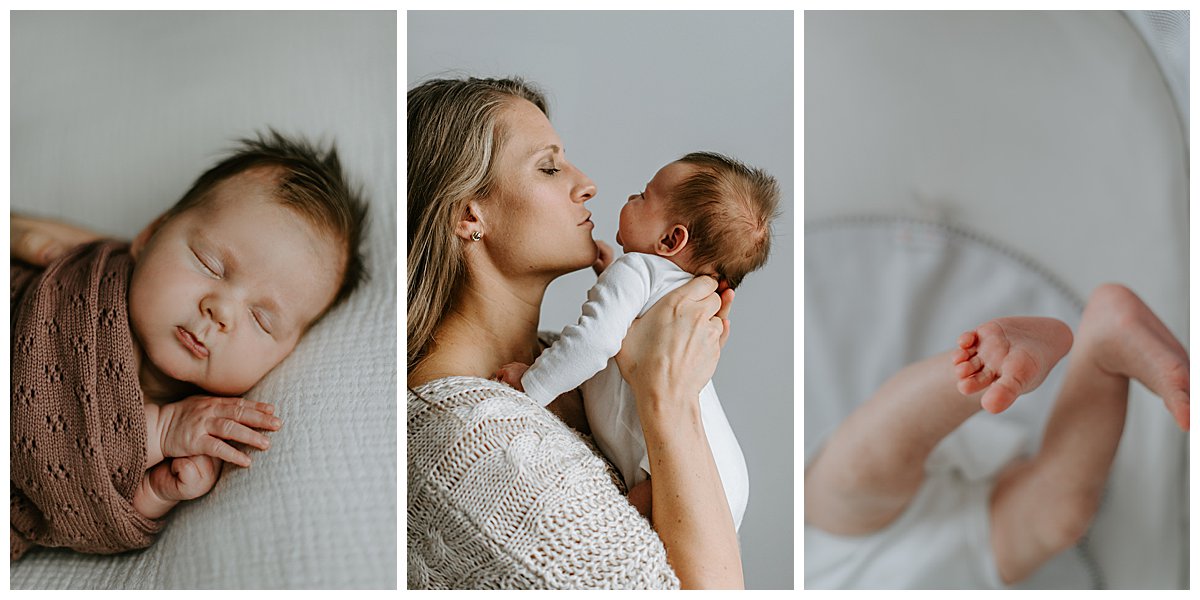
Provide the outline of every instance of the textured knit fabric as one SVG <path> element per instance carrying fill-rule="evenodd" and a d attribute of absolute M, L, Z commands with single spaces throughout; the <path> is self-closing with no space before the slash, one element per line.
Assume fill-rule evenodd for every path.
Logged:
<path fill-rule="evenodd" d="M 665 258 L 643 253 L 627 253 L 612 263 L 589 291 L 578 322 L 565 328 L 552 346 L 541 353 L 522 378 L 522 387 L 529 396 L 544 406 L 563 393 L 578 388 L 582 391 L 589 425 L 600 448 L 621 473 L 629 489 L 647 479 L 651 471 L 635 397 L 613 360 L 631 324 L 666 294 L 691 280 L 694 276 Z M 749 477 L 743 453 L 710 380 L 702 389 L 699 398 L 703 425 L 736 528 L 740 528 L 748 501 Z"/>
<path fill-rule="evenodd" d="M 140 515 L 130 503 L 145 471 L 146 426 L 126 305 L 127 291 L 133 264 L 126 244 L 109 241 L 79 246 L 40 273 L 12 260 L 10 277 L 12 356 L 10 511 L 10 560 L 17 560 L 34 545 L 72 548 L 81 552 L 109 554 L 149 546 L 160 525 Z"/>
<path fill-rule="evenodd" d="M 408 587 L 415 589 L 631 589 L 680 587 L 659 537 L 613 483 L 607 464 L 571 429 L 525 395 L 499 383 L 473 377 L 452 377 L 432 381 L 409 391 L 407 405 L 408 496 L 407 501 Z"/>

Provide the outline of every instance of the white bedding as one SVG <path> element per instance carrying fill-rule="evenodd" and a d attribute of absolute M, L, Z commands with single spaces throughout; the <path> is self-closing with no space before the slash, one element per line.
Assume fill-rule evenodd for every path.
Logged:
<path fill-rule="evenodd" d="M 1118 12 L 965 12 L 859 13 L 811 12 L 805 14 L 805 222 L 851 215 L 913 216 L 950 223 L 982 234 L 1033 259 L 1081 299 L 1105 280 L 1126 283 L 1140 295 L 1188 346 L 1188 182 L 1186 136 L 1159 67 L 1134 29 Z M 1173 588 L 1187 585 L 1187 439 L 1165 414 L 1159 401 L 1132 400 L 1123 441 L 1118 453 L 1105 506 L 1090 535 L 1105 585 L 1116 588 Z M 806 398 L 806 422 L 814 403 Z"/>
<path fill-rule="evenodd" d="M 268 452 L 252 452 L 253 469 L 227 471 L 210 495 L 175 509 L 158 543 L 144 551 L 109 557 L 39 549 L 10 568 L 12 588 L 395 588 L 396 584 L 396 128 L 396 13 L 179 13 L 14 13 L 11 18 L 12 210 L 64 218 L 128 240 L 173 201 L 238 138 L 268 126 L 325 141 L 336 139 L 344 165 L 369 198 L 371 226 L 366 245 L 371 281 L 309 332 L 293 354 L 247 396 L 275 404 L 284 424 Z"/>

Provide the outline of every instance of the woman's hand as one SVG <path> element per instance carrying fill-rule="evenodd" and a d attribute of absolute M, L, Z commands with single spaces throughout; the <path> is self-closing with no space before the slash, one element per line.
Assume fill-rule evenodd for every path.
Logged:
<path fill-rule="evenodd" d="M 78 245 L 101 239 L 101 235 L 95 232 L 64 223 L 50 220 L 26 217 L 10 213 L 10 251 L 12 257 L 33 265 L 44 267 L 70 249 Z"/>
<path fill-rule="evenodd" d="M 694 403 L 699 392 L 713 375 L 730 327 L 728 318 L 734 293 L 727 289 L 719 296 L 717 280 L 701 275 L 663 297 L 642 317 L 633 322 L 615 359 L 623 377 L 630 385 L 639 401 L 659 402 L 666 396 L 687 395 Z"/>

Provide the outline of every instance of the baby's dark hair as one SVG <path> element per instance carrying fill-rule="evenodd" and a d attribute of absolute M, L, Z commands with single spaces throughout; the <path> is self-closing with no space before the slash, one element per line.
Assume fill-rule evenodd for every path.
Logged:
<path fill-rule="evenodd" d="M 367 207 L 359 188 L 352 188 L 345 177 L 334 143 L 325 151 L 300 138 L 289 138 L 270 128 L 266 134 L 260 132 L 254 139 L 242 138 L 233 153 L 202 174 L 178 202 L 163 217 L 167 219 L 203 204 L 209 197 L 209 193 L 219 182 L 256 167 L 275 167 L 281 170 L 275 182 L 274 196 L 278 201 L 306 218 L 317 227 L 338 236 L 344 243 L 346 262 L 340 286 L 328 310 L 342 303 L 367 277 L 362 247 L 367 221 Z"/>
<path fill-rule="evenodd" d="M 692 152 L 676 161 L 699 168 L 669 193 L 668 206 L 670 214 L 688 229 L 688 245 L 691 249 L 691 261 L 697 265 L 713 265 L 718 279 L 727 282 L 730 288 L 736 288 L 747 274 L 762 267 L 766 263 L 770 250 L 772 222 L 779 214 L 780 193 L 776 179 L 763 170 L 714 152 Z"/>

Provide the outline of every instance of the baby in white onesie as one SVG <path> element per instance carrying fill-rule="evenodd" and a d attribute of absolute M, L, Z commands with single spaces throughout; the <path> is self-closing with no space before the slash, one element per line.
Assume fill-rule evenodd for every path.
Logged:
<path fill-rule="evenodd" d="M 777 216 L 779 193 L 775 179 L 766 173 L 719 154 L 696 151 L 660 169 L 642 193 L 631 195 L 622 210 L 616 240 L 626 254 L 605 268 L 589 293 L 578 323 L 564 329 L 559 340 L 541 354 L 531 366 L 518 363 L 505 364 L 495 376 L 526 393 L 544 407 L 561 394 L 580 387 L 588 420 L 598 446 L 619 470 L 630 492 L 630 499 L 643 515 L 650 516 L 650 466 L 634 397 L 621 376 L 614 359 L 630 325 L 664 295 L 698 275 L 710 275 L 732 289 L 749 273 L 764 265 L 769 254 L 771 221 Z M 699 398 L 704 429 L 724 488 L 735 526 L 739 528 L 748 500 L 749 481 L 744 457 L 710 381 L 702 390 Z"/>

